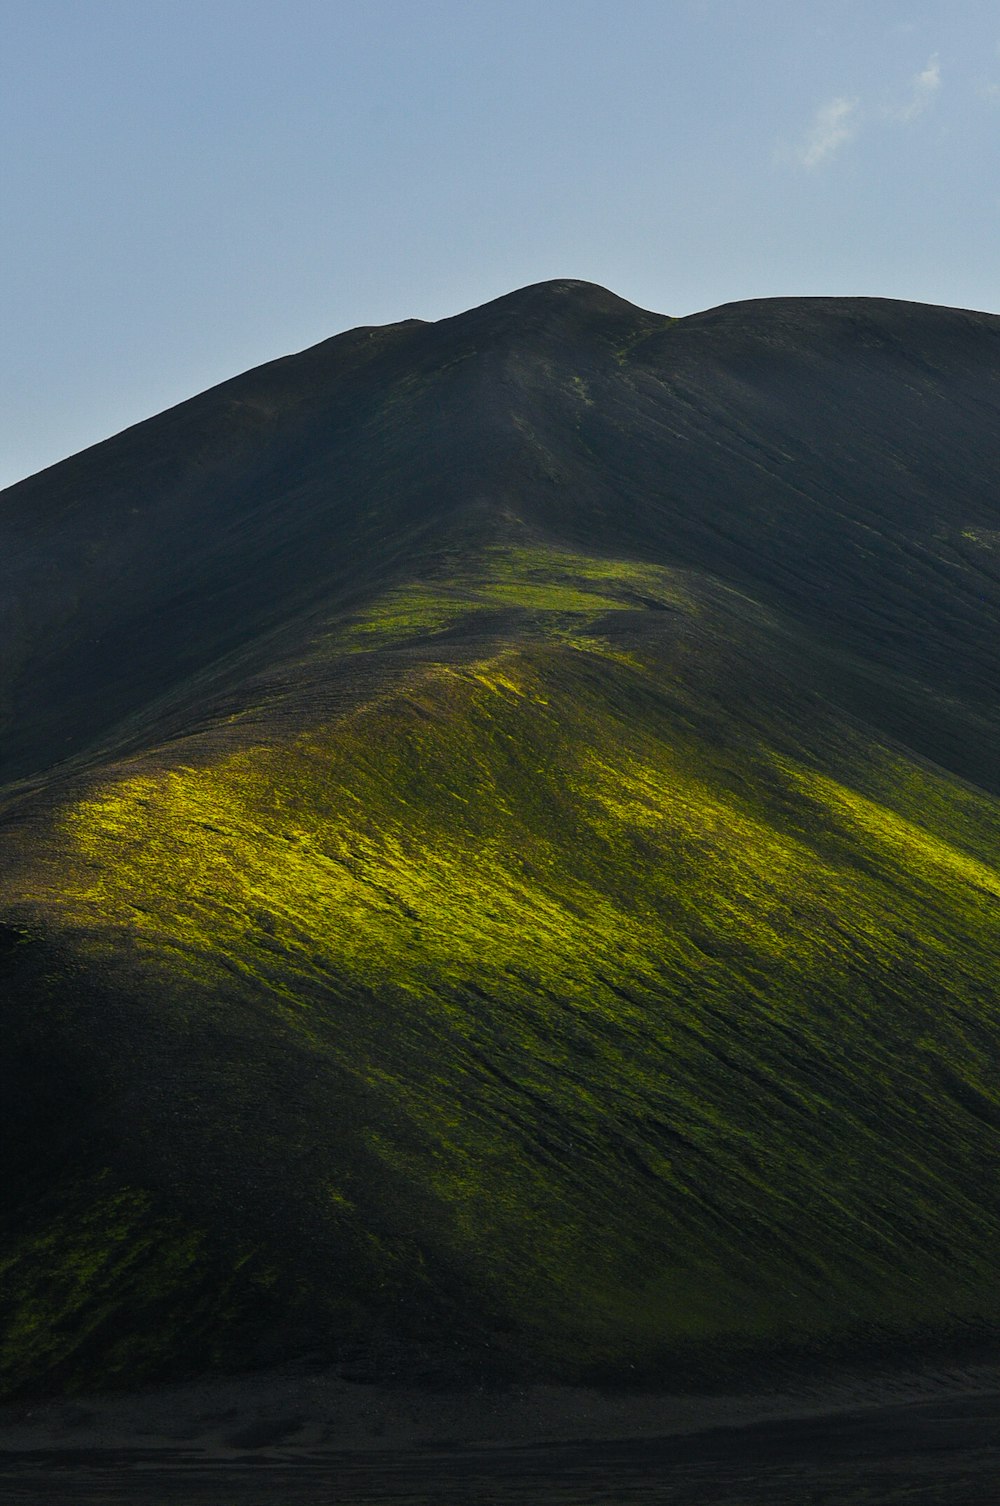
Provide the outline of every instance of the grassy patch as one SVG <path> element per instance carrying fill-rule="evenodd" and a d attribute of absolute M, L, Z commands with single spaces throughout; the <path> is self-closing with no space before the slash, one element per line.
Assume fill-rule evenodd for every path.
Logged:
<path fill-rule="evenodd" d="M 517 611 L 543 635 L 554 636 L 566 625 L 577 631 L 608 612 L 641 606 L 693 610 L 694 601 L 679 572 L 635 561 L 598 558 L 554 547 L 496 548 L 485 551 L 472 566 L 397 587 L 368 605 L 361 619 L 332 634 L 331 645 L 348 650 L 371 650 L 418 641 L 445 633 L 464 623 L 483 625 L 497 610 Z"/>

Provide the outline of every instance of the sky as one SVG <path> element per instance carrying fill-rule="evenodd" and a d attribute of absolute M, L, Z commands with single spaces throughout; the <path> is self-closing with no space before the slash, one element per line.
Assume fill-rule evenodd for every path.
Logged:
<path fill-rule="evenodd" d="M 530 283 L 560 276 L 594 281 L 645 307 L 677 316 L 738 299 L 784 295 L 873 295 L 1000 311 L 1000 7 L 992 0 L 344 0 L 0 0 L 0 486 L 4 486 L 241 371 L 356 325 L 448 316 Z"/>

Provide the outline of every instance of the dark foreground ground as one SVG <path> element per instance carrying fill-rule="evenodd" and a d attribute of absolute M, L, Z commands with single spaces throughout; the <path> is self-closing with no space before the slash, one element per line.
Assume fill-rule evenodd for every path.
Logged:
<path fill-rule="evenodd" d="M 0 1455 L 0 1499 L 8 1506 L 119 1502 L 143 1506 L 362 1506 L 586 1506 L 624 1506 L 628 1503 L 674 1503 L 678 1506 L 922 1506 L 995 1506 L 1000 1500 L 1000 1390 L 809 1417 L 713 1428 L 666 1437 L 530 1445 L 425 1445 L 421 1448 L 341 1451 L 268 1448 L 211 1455 L 202 1451 L 71 1448 L 10 1451 Z"/>

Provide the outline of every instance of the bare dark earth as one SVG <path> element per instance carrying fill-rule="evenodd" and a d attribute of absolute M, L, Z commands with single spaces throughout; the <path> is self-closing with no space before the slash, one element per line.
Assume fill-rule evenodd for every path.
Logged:
<path fill-rule="evenodd" d="M 679 1506 L 891 1506 L 994 1506 L 1000 1490 L 1000 1392 L 821 1417 L 715 1429 L 680 1437 L 519 1447 L 433 1448 L 383 1454 L 325 1452 L 263 1461 L 252 1454 L 218 1463 L 165 1461 L 161 1452 L 62 1451 L 0 1456 L 0 1497 L 11 1506 L 33 1503 L 111 1503 L 252 1506 L 462 1506 L 623 1506 L 627 1503 L 675 1503 Z"/>

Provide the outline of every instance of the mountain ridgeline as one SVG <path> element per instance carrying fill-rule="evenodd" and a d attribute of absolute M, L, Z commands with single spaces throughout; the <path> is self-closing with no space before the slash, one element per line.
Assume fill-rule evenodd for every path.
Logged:
<path fill-rule="evenodd" d="M 232 380 L 0 494 L 0 1111 L 6 1188 L 0 1212 L 0 1375 L 8 1394 L 109 1385 L 307 1357 L 364 1377 L 539 1376 L 702 1384 L 762 1365 L 980 1341 L 1000 1328 L 1000 1019 L 997 920 L 1000 915 L 1000 318 L 873 299 L 762 299 L 676 320 L 643 311 L 590 284 L 562 280 L 529 288 L 450 320 L 356 330 Z"/>

